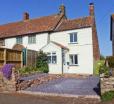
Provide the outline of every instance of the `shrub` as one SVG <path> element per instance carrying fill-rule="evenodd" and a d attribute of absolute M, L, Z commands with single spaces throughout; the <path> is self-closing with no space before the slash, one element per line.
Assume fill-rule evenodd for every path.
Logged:
<path fill-rule="evenodd" d="M 105 57 L 102 55 L 100 55 L 100 60 L 105 60 Z"/>
<path fill-rule="evenodd" d="M 102 65 L 103 66 L 105 62 L 104 60 L 101 60 L 97 61 L 94 65 L 94 74 L 98 76 L 99 75 L 99 71 Z"/>
<path fill-rule="evenodd" d="M 110 92 L 105 92 L 101 97 L 102 101 L 108 101 L 113 99 L 114 97 L 114 91 L 108 91 Z"/>
<path fill-rule="evenodd" d="M 32 66 L 28 67 L 24 67 L 19 69 L 20 76 L 21 75 L 27 75 L 32 73 L 39 72 L 39 71 L 36 67 Z"/>
<path fill-rule="evenodd" d="M 36 66 L 41 72 L 48 73 L 49 72 L 47 60 L 48 59 L 46 54 L 41 51 L 38 53 L 37 59 Z"/>
<path fill-rule="evenodd" d="M 114 56 L 109 56 L 111 57 L 107 57 L 106 60 L 106 62 L 107 60 L 110 68 L 114 68 Z"/>
<path fill-rule="evenodd" d="M 103 65 L 104 66 L 100 66 L 99 74 L 100 72 L 100 74 L 104 74 L 104 76 L 109 77 L 110 76 L 109 69 L 107 66 Z"/>
<path fill-rule="evenodd" d="M 12 71 L 13 66 L 14 68 L 14 64 L 8 64 L 4 65 L 4 67 L 2 69 L 3 76 L 7 78 L 8 79 L 12 78 L 11 77 Z"/>

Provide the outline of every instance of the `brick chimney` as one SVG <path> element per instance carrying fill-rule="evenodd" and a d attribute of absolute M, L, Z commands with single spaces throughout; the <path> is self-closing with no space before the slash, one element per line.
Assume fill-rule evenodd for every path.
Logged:
<path fill-rule="evenodd" d="M 62 4 L 59 9 L 61 11 L 58 13 L 65 15 L 66 15 L 66 13 L 65 6 Z"/>
<path fill-rule="evenodd" d="M 24 22 L 25 20 L 29 20 L 29 15 L 26 11 L 23 16 L 23 18 Z"/>
<path fill-rule="evenodd" d="M 93 18 L 92 34 L 93 46 L 93 52 L 94 62 L 95 62 L 100 59 L 100 51 L 98 38 L 97 33 L 96 23 L 94 9 L 94 3 L 90 3 L 89 6 L 89 12 L 90 16 L 94 17 Z"/>
<path fill-rule="evenodd" d="M 89 12 L 90 16 L 94 16 L 94 3 L 90 3 L 89 6 Z"/>

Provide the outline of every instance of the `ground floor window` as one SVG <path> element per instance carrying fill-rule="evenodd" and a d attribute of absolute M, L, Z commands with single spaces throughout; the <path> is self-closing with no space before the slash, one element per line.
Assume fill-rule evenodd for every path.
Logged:
<path fill-rule="evenodd" d="M 70 54 L 69 58 L 70 56 L 70 65 L 78 65 L 78 55 L 76 54 Z"/>
<path fill-rule="evenodd" d="M 48 53 L 47 57 L 48 55 L 48 63 L 55 64 L 57 63 L 57 59 L 56 52 L 51 52 L 53 53 Z"/>

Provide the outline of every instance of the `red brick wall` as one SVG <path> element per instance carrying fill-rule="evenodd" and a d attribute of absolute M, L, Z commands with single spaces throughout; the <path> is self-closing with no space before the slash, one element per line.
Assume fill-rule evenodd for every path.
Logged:
<path fill-rule="evenodd" d="M 98 39 L 96 25 L 94 16 L 93 18 L 94 18 L 92 30 L 92 34 L 93 46 L 93 53 L 94 61 L 96 61 L 100 59 L 100 52 Z"/>

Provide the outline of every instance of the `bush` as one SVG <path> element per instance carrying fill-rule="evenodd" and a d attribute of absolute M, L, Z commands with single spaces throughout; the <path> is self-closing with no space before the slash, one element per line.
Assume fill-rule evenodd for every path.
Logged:
<path fill-rule="evenodd" d="M 10 79 L 12 72 L 12 68 L 16 65 L 12 64 L 5 64 L 3 68 L 2 69 L 3 76 L 8 79 Z"/>
<path fill-rule="evenodd" d="M 102 55 L 100 55 L 100 60 L 105 60 L 105 57 Z"/>
<path fill-rule="evenodd" d="M 38 53 L 37 59 L 36 66 L 41 72 L 48 73 L 49 72 L 47 60 L 48 59 L 46 54 L 41 51 Z"/>
<path fill-rule="evenodd" d="M 106 60 L 106 62 L 107 60 L 110 68 L 114 68 L 114 56 L 109 56 L 111 57 L 107 57 Z"/>
<path fill-rule="evenodd" d="M 104 66 L 100 66 L 99 74 L 100 72 L 100 74 L 104 74 L 104 76 L 109 77 L 110 75 L 109 68 L 107 66 L 103 65 Z"/>
<path fill-rule="evenodd" d="M 32 66 L 28 67 L 24 67 L 19 69 L 20 76 L 21 75 L 26 75 L 37 72 L 40 72 L 36 67 Z"/>
<path fill-rule="evenodd" d="M 98 75 L 97 76 L 100 74 L 99 71 L 102 65 L 103 66 L 105 62 L 104 60 L 100 60 L 98 61 L 94 64 L 94 75 Z"/>
<path fill-rule="evenodd" d="M 105 93 L 101 96 L 102 101 L 108 101 L 113 99 L 114 97 L 114 91 L 110 91 Z"/>

